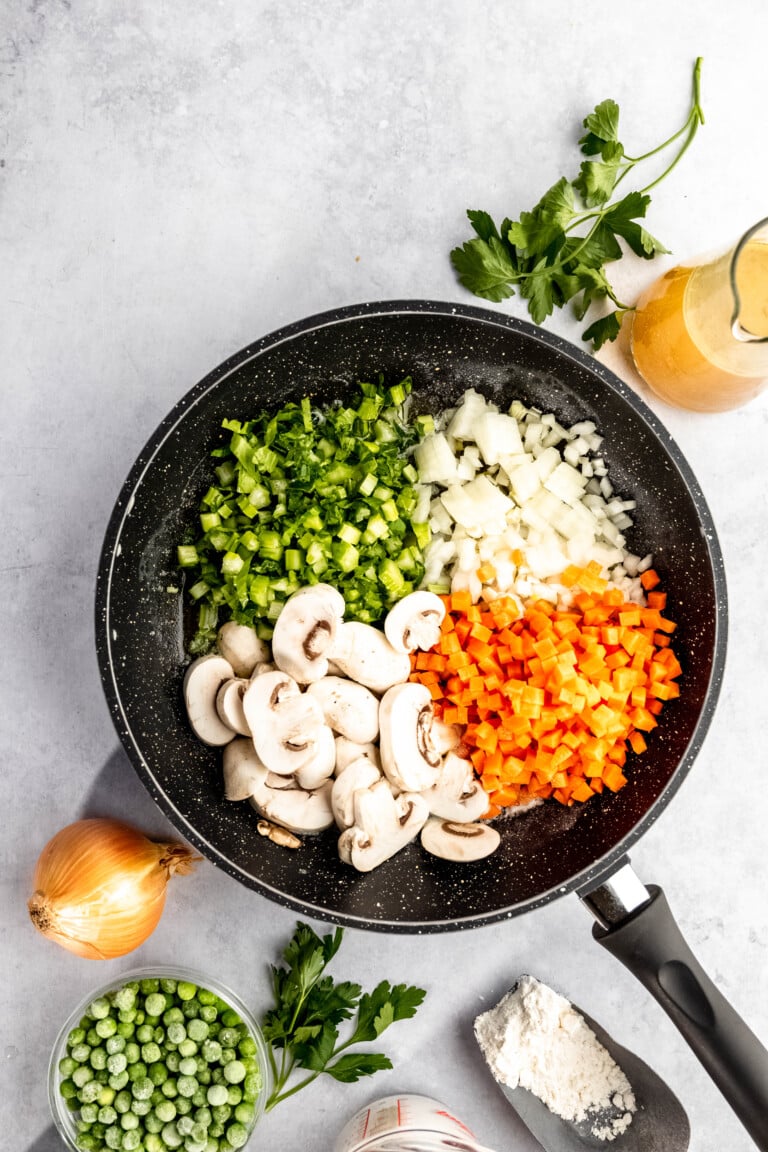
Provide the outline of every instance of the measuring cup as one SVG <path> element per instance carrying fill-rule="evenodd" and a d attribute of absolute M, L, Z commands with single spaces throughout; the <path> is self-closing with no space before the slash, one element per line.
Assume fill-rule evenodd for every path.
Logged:
<path fill-rule="evenodd" d="M 340 1133 L 333 1147 L 333 1152 L 441 1152 L 449 1150 L 456 1152 L 492 1152 L 477 1142 L 472 1132 L 444 1105 L 432 1098 L 423 1095 L 406 1093 L 381 1098 L 362 1108 L 349 1120 Z"/>
<path fill-rule="evenodd" d="M 709 262 L 676 266 L 662 276 L 640 296 L 632 320 L 630 348 L 637 371 L 653 391 L 669 404 L 700 411 L 722 411 L 735 408 L 754 398 L 768 383 L 768 217 L 747 230 L 732 250 Z"/>

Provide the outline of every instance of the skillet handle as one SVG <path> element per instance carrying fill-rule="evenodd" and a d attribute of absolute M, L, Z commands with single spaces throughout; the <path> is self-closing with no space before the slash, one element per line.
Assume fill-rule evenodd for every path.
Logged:
<path fill-rule="evenodd" d="M 727 1100 L 761 1152 L 768 1152 L 768 1052 L 709 978 L 686 943 L 660 887 L 642 885 L 626 861 L 622 881 L 634 894 L 622 919 L 616 896 L 616 875 L 580 897 L 598 921 L 593 927 L 593 937 L 637 977 L 665 1010 Z"/>

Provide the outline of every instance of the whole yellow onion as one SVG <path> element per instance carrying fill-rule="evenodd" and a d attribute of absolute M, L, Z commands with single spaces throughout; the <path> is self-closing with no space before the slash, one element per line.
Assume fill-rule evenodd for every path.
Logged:
<path fill-rule="evenodd" d="M 111 959 L 131 952 L 147 939 L 159 922 L 165 902 L 167 883 L 172 875 L 189 873 L 199 858 L 190 848 L 180 843 L 152 841 L 135 828 L 116 820 L 95 818 L 81 820 L 67 826 L 54 835 L 40 854 L 34 874 L 35 892 L 27 903 L 32 922 L 40 932 L 66 949 L 88 959 Z"/>

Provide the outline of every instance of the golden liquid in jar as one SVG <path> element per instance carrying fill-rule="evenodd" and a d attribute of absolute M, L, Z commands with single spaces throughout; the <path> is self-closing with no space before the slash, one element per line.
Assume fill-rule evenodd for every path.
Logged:
<path fill-rule="evenodd" d="M 737 341 L 731 331 L 733 300 L 728 273 L 730 254 L 707 266 L 673 268 L 657 281 L 640 297 L 633 318 L 630 338 L 632 354 L 638 372 L 657 395 L 671 404 L 702 411 L 722 411 L 747 403 L 764 388 L 768 375 L 768 345 Z M 768 336 L 768 243 L 753 240 L 746 245 L 738 259 L 736 279 L 742 304 L 740 315 L 741 326 L 755 336 Z"/>

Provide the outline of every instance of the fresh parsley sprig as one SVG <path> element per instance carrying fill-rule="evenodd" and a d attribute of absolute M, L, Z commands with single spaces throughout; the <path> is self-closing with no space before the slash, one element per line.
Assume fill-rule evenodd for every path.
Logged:
<path fill-rule="evenodd" d="M 272 1091 L 266 1105 L 266 1111 L 296 1093 L 324 1073 L 341 1082 L 352 1082 L 393 1066 L 388 1057 L 379 1053 L 349 1051 L 352 1046 L 375 1041 L 391 1023 L 412 1017 L 426 995 L 424 990 L 402 984 L 393 986 L 384 980 L 370 993 L 363 993 L 360 984 L 348 982 L 336 983 L 325 971 L 342 943 L 343 928 L 321 938 L 307 924 L 299 923 L 283 955 L 285 966 L 271 966 L 275 1005 L 264 1016 L 263 1033 L 268 1046 L 273 1078 Z M 354 1018 L 352 1032 L 346 1040 L 339 1041 L 339 1024 Z M 288 1087 L 288 1083 L 297 1068 L 309 1073 Z"/>
<path fill-rule="evenodd" d="M 683 126 L 655 149 L 636 157 L 628 155 L 619 139 L 619 107 L 614 100 L 603 100 L 583 122 L 586 132 L 579 140 L 581 151 L 586 157 L 575 180 L 561 179 L 549 189 L 531 211 L 521 213 L 519 220 L 505 219 L 498 229 L 488 212 L 473 210 L 466 212 L 477 236 L 451 252 L 451 259 L 461 283 L 478 296 L 498 303 L 514 294 L 515 288 L 527 302 L 529 314 L 539 325 L 557 308 L 572 300 L 576 316 L 582 320 L 592 304 L 608 299 L 616 305 L 615 310 L 593 322 L 582 335 L 596 349 L 617 337 L 623 316 L 633 308 L 617 299 L 604 267 L 623 256 L 622 241 L 637 255 L 647 260 L 668 250 L 638 222 L 644 218 L 651 199 L 649 192 L 672 171 L 691 143 L 704 117 L 700 101 L 701 58 L 695 59 L 691 108 Z M 676 154 L 661 174 L 645 186 L 616 200 L 616 190 L 636 166 L 677 143 Z"/>

